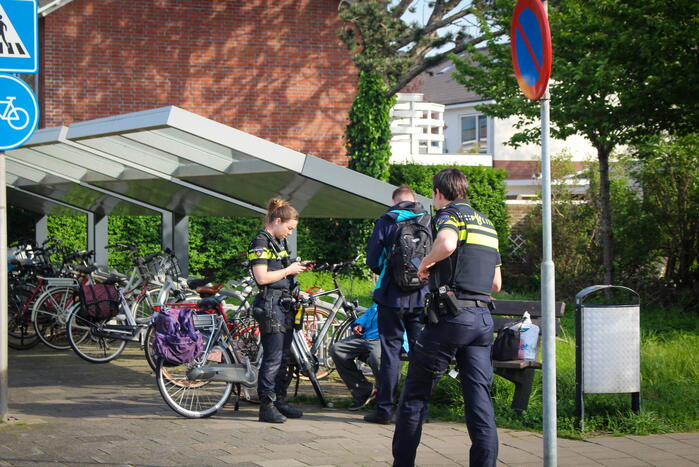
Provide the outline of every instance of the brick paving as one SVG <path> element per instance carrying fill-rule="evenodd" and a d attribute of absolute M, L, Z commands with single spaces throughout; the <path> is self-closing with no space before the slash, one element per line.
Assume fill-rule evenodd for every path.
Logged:
<path fill-rule="evenodd" d="M 192 420 L 178 416 L 167 407 L 156 388 L 154 377 L 137 347 L 132 346 L 117 361 L 100 365 L 84 362 L 70 351 L 56 352 L 39 347 L 25 352 L 10 351 L 10 422 L 0 425 L 0 466 L 175 466 L 222 466 L 227 465 L 269 467 L 318 466 L 388 466 L 392 459 L 390 450 L 393 427 L 367 424 L 360 419 L 365 413 L 305 405 L 305 417 L 279 425 L 257 423 L 257 406 L 242 402 L 237 413 L 231 403 L 210 419 Z M 597 437 L 582 441 L 558 439 L 558 460 L 559 466 L 663 466 L 678 467 L 699 465 L 699 433 L 675 433 L 664 435 L 609 437 Z M 468 465 L 468 439 L 465 424 L 433 422 L 425 425 L 417 460 L 419 466 Z M 500 429 L 499 466 L 542 466 L 543 440 L 540 434 Z M 313 394 L 308 383 L 301 383 L 301 393 Z M 342 389 L 331 383 L 328 389 L 337 396 Z"/>

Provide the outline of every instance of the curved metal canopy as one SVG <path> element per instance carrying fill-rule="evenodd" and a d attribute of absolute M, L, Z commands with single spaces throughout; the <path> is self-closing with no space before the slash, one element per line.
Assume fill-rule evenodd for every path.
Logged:
<path fill-rule="evenodd" d="M 393 186 L 313 156 L 303 154 L 173 106 L 155 109 L 39 130 L 25 146 L 7 152 L 8 197 L 11 204 L 27 206 L 27 195 L 32 193 L 101 215 L 152 215 L 168 211 L 184 216 L 259 216 L 265 212 L 267 201 L 276 195 L 290 201 L 304 217 L 370 218 L 380 215 L 390 203 Z M 38 202 L 33 210 L 45 214 L 57 214 L 55 204 Z M 430 201 L 421 197 L 423 204 L 428 207 Z"/>

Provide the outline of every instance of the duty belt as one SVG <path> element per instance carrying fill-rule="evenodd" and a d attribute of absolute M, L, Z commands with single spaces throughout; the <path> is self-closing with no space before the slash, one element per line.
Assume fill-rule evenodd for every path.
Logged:
<path fill-rule="evenodd" d="M 460 307 L 483 307 L 488 308 L 491 304 L 491 302 L 481 301 L 483 300 L 463 299 L 464 300 L 458 299 L 457 301 Z"/>

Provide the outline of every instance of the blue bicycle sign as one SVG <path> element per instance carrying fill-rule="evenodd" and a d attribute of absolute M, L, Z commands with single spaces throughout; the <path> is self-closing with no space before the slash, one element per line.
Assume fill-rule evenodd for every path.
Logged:
<path fill-rule="evenodd" d="M 33 92 L 25 82 L 13 76 L 0 74 L 0 150 L 12 149 L 20 146 L 28 140 L 37 128 L 39 112 L 36 98 Z"/>
<path fill-rule="evenodd" d="M 0 120 L 6 121 L 9 126 L 15 130 L 21 130 L 27 127 L 29 123 L 29 113 L 23 108 L 14 106 L 13 102 L 17 98 L 13 96 L 7 96 L 5 100 L 0 100 L 0 107 L 5 104 L 4 110 L 0 116 Z"/>

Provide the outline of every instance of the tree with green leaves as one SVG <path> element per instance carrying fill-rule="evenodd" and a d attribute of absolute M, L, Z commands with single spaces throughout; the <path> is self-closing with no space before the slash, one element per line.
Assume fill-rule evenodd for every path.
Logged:
<path fill-rule="evenodd" d="M 386 86 L 383 77 L 375 72 L 360 71 L 359 78 L 358 91 L 349 113 L 350 122 L 345 130 L 347 154 L 349 158 L 349 168 L 384 181 L 388 179 L 388 165 L 391 154 L 390 143 L 391 134 L 390 125 L 390 111 L 394 104 L 395 98 L 386 96 Z"/>
<path fill-rule="evenodd" d="M 345 23 L 340 32 L 340 37 L 348 47 L 359 72 L 359 86 L 350 114 L 350 122 L 346 132 L 346 144 L 350 158 L 349 168 L 386 181 L 388 174 L 388 159 L 390 155 L 390 111 L 393 105 L 392 97 L 424 71 L 448 59 L 450 53 L 464 53 L 471 45 L 481 43 L 484 38 L 477 26 L 489 17 L 490 0 L 474 0 L 464 7 L 461 0 L 437 0 L 425 2 L 418 0 L 345 0 L 341 3 L 340 16 Z M 429 10 L 428 19 L 423 22 L 406 20 L 420 5 Z"/>
<path fill-rule="evenodd" d="M 699 117 L 699 94 L 695 91 L 699 78 L 699 3 L 693 0 L 662 1 L 602 0 L 592 2 L 584 0 L 549 1 L 549 19 L 553 43 L 553 65 L 550 85 L 551 101 L 551 136 L 562 139 L 577 133 L 586 137 L 596 150 L 599 161 L 601 227 L 605 284 L 612 282 L 613 243 L 609 183 L 609 158 L 620 145 L 628 144 L 645 135 L 667 131 L 681 133 L 696 130 Z M 514 0 L 493 2 L 492 19 L 482 21 L 482 29 L 491 31 L 482 51 L 471 45 L 468 56 L 454 57 L 457 79 L 468 88 L 496 103 L 476 107 L 487 115 L 500 118 L 519 116 L 515 127 L 520 131 L 509 141 L 513 145 L 539 141 L 539 104 L 527 100 L 519 90 L 513 74 L 509 45 L 500 39 L 501 33 L 510 29 Z"/>
<path fill-rule="evenodd" d="M 635 155 L 638 160 L 632 172 L 642 188 L 644 212 L 652 219 L 652 230 L 643 233 L 655 239 L 656 248 L 666 260 L 664 271 L 664 276 L 673 286 L 691 293 L 696 301 L 697 285 L 699 281 L 699 134 L 695 133 L 679 138 L 653 137 L 637 147 Z"/>

